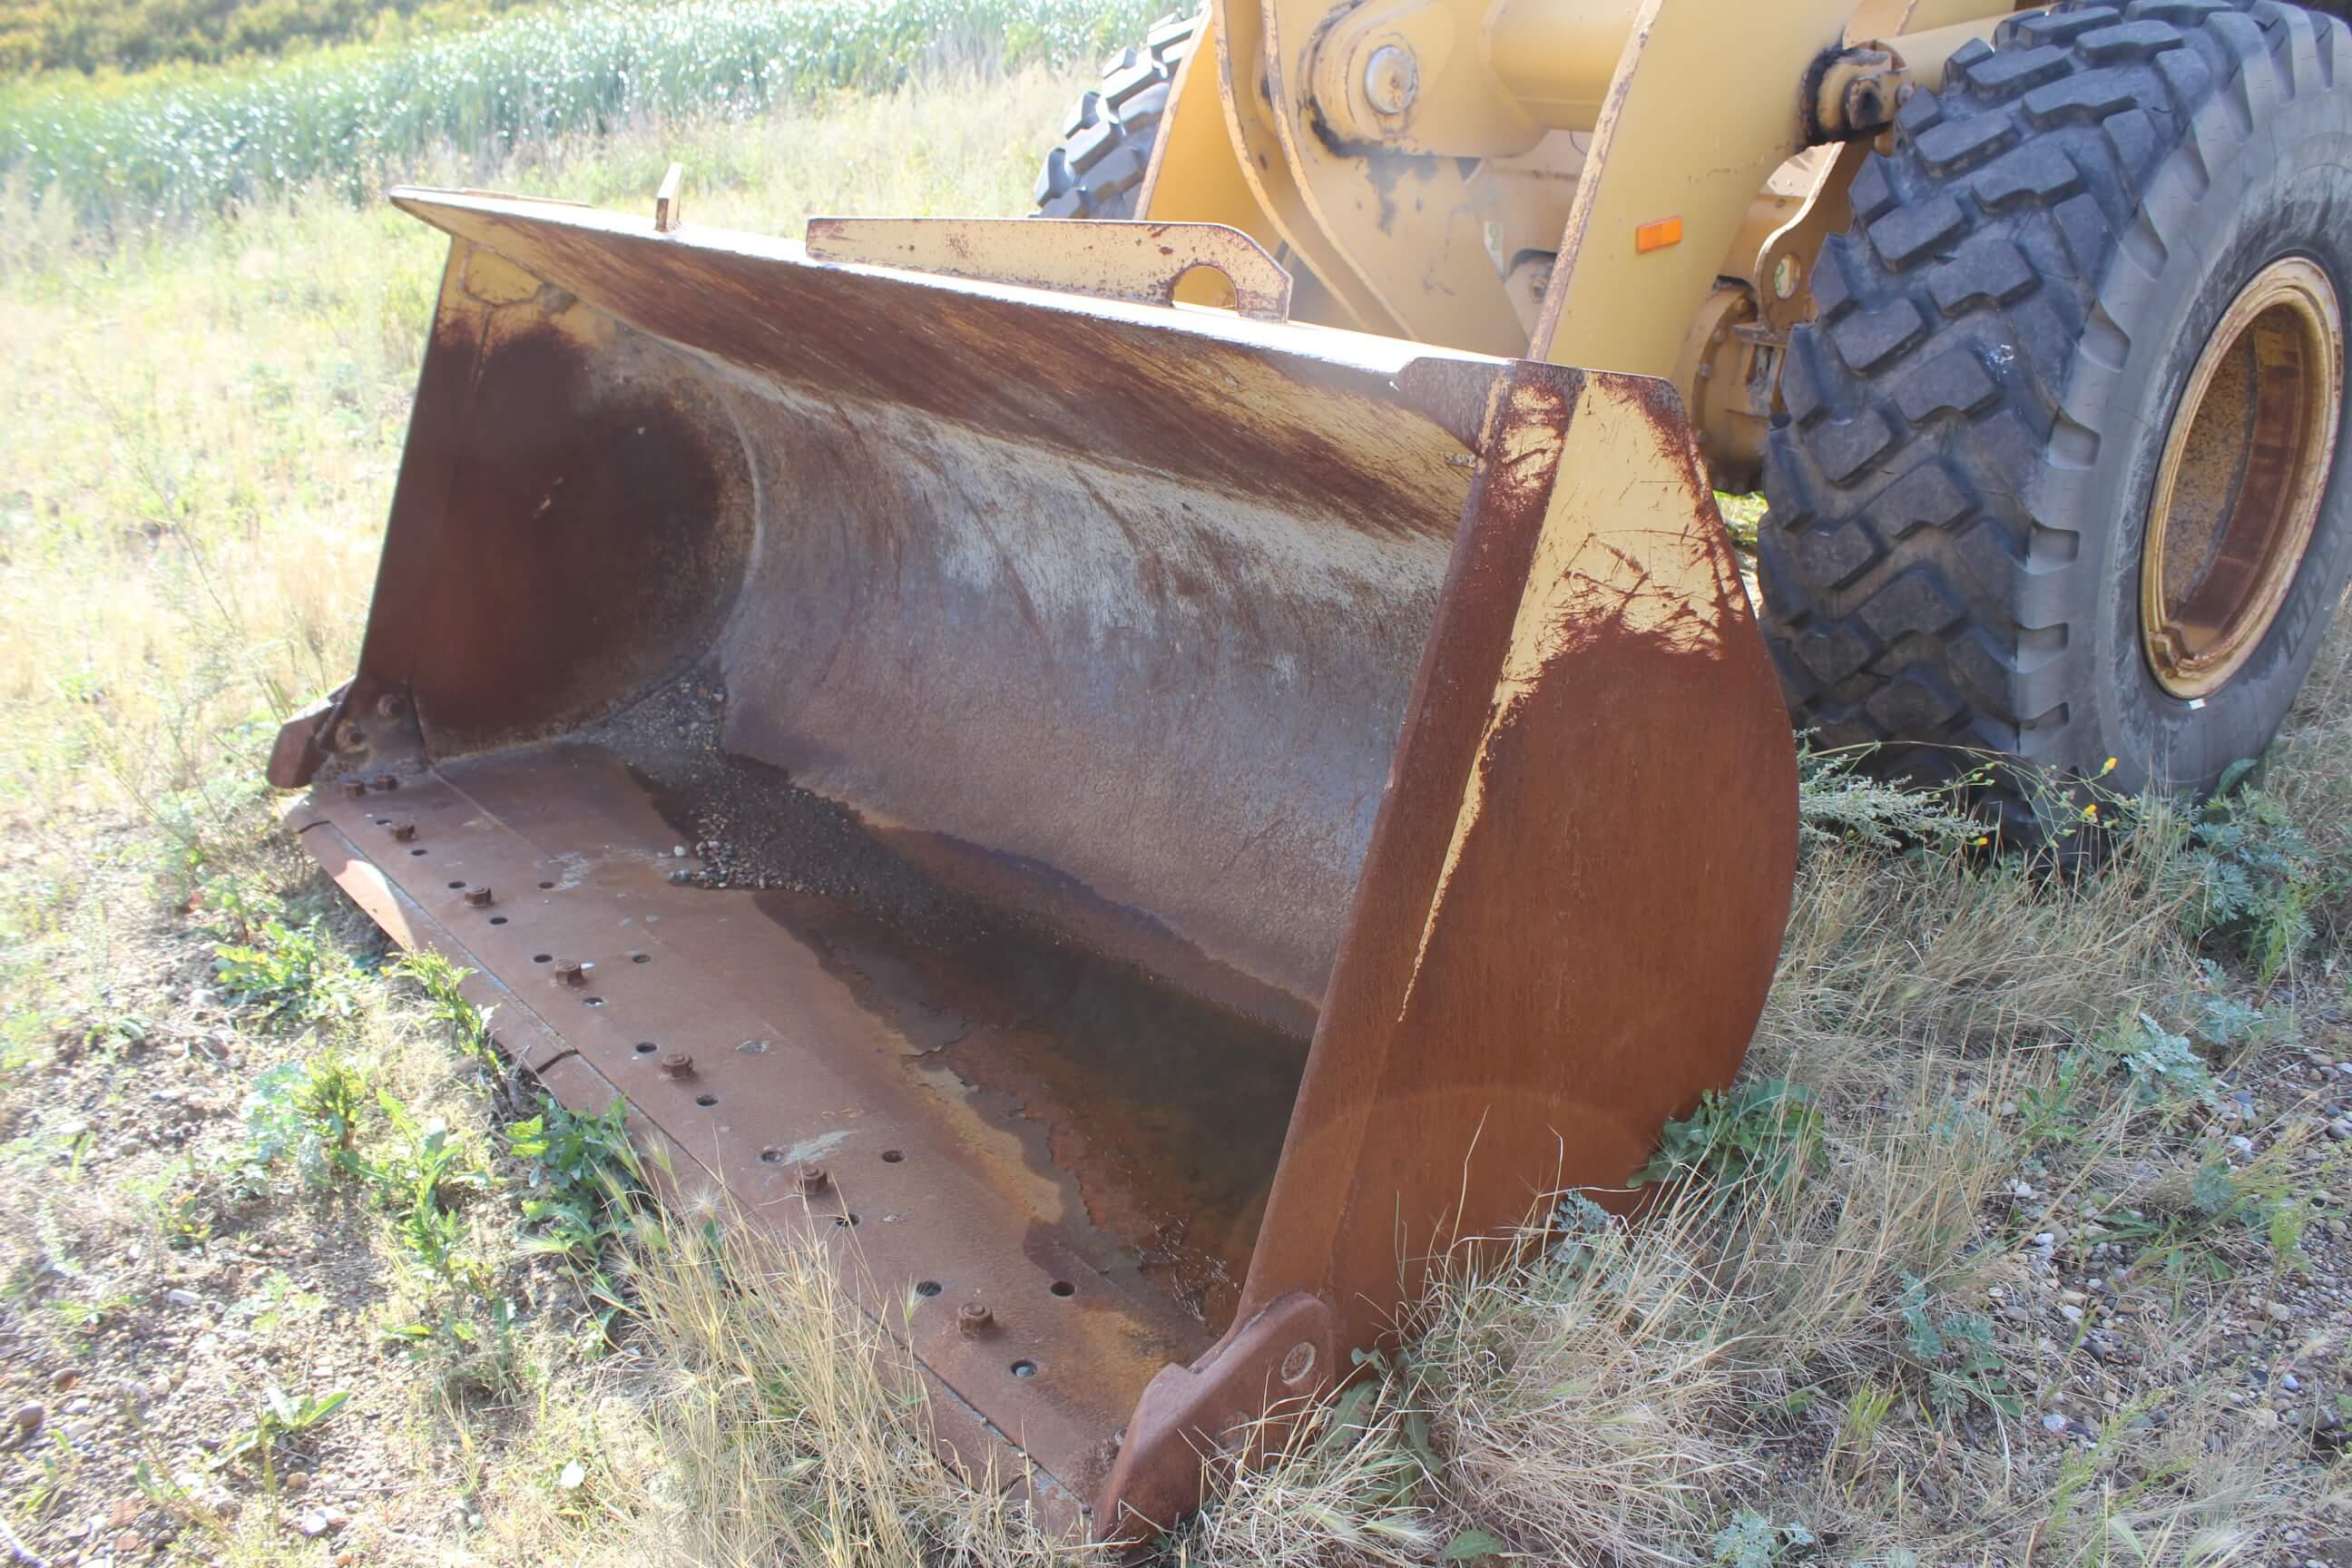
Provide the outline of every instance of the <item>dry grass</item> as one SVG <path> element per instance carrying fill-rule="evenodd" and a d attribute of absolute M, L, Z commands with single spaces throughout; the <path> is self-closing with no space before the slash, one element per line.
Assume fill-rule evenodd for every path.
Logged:
<path fill-rule="evenodd" d="M 735 1212 L 687 1209 L 643 1224 L 632 1277 L 653 1373 L 635 1420 L 642 1450 L 627 1481 L 615 1475 L 608 1514 L 575 1548 L 581 1560 L 610 1563 L 806 1563 L 838 1568 L 915 1568 L 945 1561 L 1028 1565 L 1063 1560 L 1008 1498 L 1005 1477 L 970 1485 L 931 1449 L 929 1415 L 913 1363 L 887 1329 L 846 1306 L 824 1241 L 786 1240 Z M 546 1542 L 534 1531 L 515 1537 L 518 1550 Z"/>

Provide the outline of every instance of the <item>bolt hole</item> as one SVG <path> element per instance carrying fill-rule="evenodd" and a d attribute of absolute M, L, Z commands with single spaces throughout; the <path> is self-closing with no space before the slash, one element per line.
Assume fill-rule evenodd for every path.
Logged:
<path fill-rule="evenodd" d="M 532 961 L 537 963 L 544 963 L 551 962 L 551 954 L 542 952 L 534 954 Z"/>
<path fill-rule="evenodd" d="M 883 1151 L 880 1157 L 886 1163 L 899 1163 L 904 1159 L 903 1152 L 894 1149 Z"/>
<path fill-rule="evenodd" d="M 783 1158 L 783 1151 L 773 1146 L 762 1151 L 760 1156 L 761 1163 L 769 1164 L 781 1163 Z"/>
<path fill-rule="evenodd" d="M 632 963 L 641 964 L 651 962 L 651 954 L 640 952 L 632 955 Z"/>
<path fill-rule="evenodd" d="M 1034 1377 L 1038 1370 L 1036 1365 L 1034 1362 L 1024 1359 L 1013 1363 L 1010 1369 L 1013 1376 L 1024 1379 Z"/>
<path fill-rule="evenodd" d="M 462 889 L 467 885 L 462 880 L 453 880 L 447 883 L 447 888 L 453 890 Z"/>
<path fill-rule="evenodd" d="M 426 850 L 421 847 L 410 849 L 410 853 L 412 857 L 422 857 L 426 854 Z"/>
<path fill-rule="evenodd" d="M 856 1226 L 859 1223 L 859 1216 L 853 1213 L 835 1216 L 833 1223 L 836 1228 L 848 1228 Z"/>
<path fill-rule="evenodd" d="M 1072 1282 L 1066 1280 L 1055 1280 L 1050 1287 L 1050 1293 L 1058 1298 L 1066 1298 L 1075 1294 L 1075 1287 Z"/>
<path fill-rule="evenodd" d="M 698 1097 L 696 1102 L 698 1106 L 706 1108 L 713 1107 L 719 1102 L 714 1095 L 705 1094 Z"/>
<path fill-rule="evenodd" d="M 604 999 L 597 996 L 583 997 L 583 1005 L 593 1007 L 604 1005 Z"/>
<path fill-rule="evenodd" d="M 488 923 L 495 925 L 501 925 L 509 923 L 507 916 L 492 916 Z"/>
<path fill-rule="evenodd" d="M 942 1287 L 938 1281 L 926 1279 L 919 1282 L 915 1288 L 917 1295 L 923 1298 L 934 1298 L 941 1294 Z"/>
<path fill-rule="evenodd" d="M 634 1047 L 636 1053 L 641 1055 L 654 1053 L 657 1048 L 656 1043 L 648 1041 L 640 1041 Z"/>
<path fill-rule="evenodd" d="M 543 890 L 554 889 L 555 884 L 551 881 L 548 881 L 544 880 L 538 883 L 538 888 Z"/>

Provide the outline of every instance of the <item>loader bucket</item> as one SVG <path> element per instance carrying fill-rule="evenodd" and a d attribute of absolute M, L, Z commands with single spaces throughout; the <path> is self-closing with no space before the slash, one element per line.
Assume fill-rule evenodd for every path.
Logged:
<path fill-rule="evenodd" d="M 1507 1233 L 1555 1188 L 1622 1189 L 1667 1119 L 1734 1076 L 1772 973 L 1794 869 L 1794 764 L 1786 714 L 1677 404 L 1658 382 L 1452 353 L 1277 321 L 814 260 L 802 246 L 518 198 L 405 190 L 399 205 L 454 237 L 357 669 L 347 688 L 280 733 L 272 780 L 311 790 L 292 817 L 301 841 L 398 942 L 446 953 L 507 1050 L 574 1108 L 625 1100 L 675 1180 L 837 1250 L 851 1298 L 904 1336 L 925 1373 L 941 1447 L 1108 1537 L 1166 1523 L 1200 1496 L 1202 1454 L 1238 1420 L 1328 1386 L 1394 1321 L 1447 1247 Z"/>

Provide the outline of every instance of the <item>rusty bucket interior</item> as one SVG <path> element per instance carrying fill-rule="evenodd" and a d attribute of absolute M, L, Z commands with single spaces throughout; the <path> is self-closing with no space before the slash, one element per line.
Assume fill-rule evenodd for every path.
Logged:
<path fill-rule="evenodd" d="M 1202 1447 L 1273 1402 L 1325 1389 L 1413 1297 L 1431 1258 L 1464 1238 L 1503 1234 L 1559 1185 L 1621 1185 L 1669 1116 L 1733 1075 L 1769 984 L 1793 872 L 1793 766 L 1786 718 L 1678 409 L 1658 384 L 1276 322 L 814 260 L 798 246 L 517 198 L 407 190 L 399 202 L 453 238 L 358 668 L 346 688 L 281 734 L 272 779 L 311 790 L 294 817 L 301 840 L 397 941 L 449 953 L 508 1050 L 578 1108 L 624 1100 L 688 1185 L 722 1185 L 744 1211 L 838 1247 L 852 1294 L 906 1334 L 929 1384 L 941 1447 L 1104 1534 L 1168 1521 L 1199 1495 Z"/>

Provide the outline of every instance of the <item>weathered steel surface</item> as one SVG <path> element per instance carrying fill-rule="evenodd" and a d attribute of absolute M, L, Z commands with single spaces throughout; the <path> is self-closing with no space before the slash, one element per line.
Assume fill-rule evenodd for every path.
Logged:
<path fill-rule="evenodd" d="M 1219 273 L 1231 284 L 1234 310 L 1255 319 L 1280 321 L 1289 312 L 1291 277 L 1256 241 L 1237 228 L 1219 224 L 1134 222 L 1105 220 L 818 217 L 809 220 L 807 251 L 814 259 L 909 268 L 939 275 L 1075 292 L 1141 303 L 1172 305 L 1180 279 L 1198 268 Z"/>
<path fill-rule="evenodd" d="M 1234 1420 L 1312 1380 L 1266 1379 L 1268 1366 L 1346 1367 L 1346 1352 L 1391 1329 L 1435 1258 L 1472 1239 L 1508 1235 L 1549 1191 L 1620 1188 L 1649 1154 L 1662 1121 L 1734 1077 L 1772 975 L 1794 875 L 1795 773 L 1788 723 L 1687 428 L 1664 384 L 1521 364 L 1497 384 L 1480 447 L 1485 457 L 1430 637 L 1233 1331 L 1197 1369 L 1163 1373 L 1136 1412 L 1106 1496 L 1136 1516 L 1116 1529 L 1164 1525 L 1198 1495 L 1197 1451 Z M 1328 1317 L 1300 1314 L 1301 1299 L 1320 1300 Z"/>
<path fill-rule="evenodd" d="M 832 1226 L 864 1309 L 905 1331 L 939 1393 L 946 1443 L 970 1460 L 1000 1437 L 1026 1456 L 1045 1501 L 1094 1498 L 1099 1531 L 1164 1518 L 1197 1495 L 1197 1445 L 1270 1397 L 1322 1387 L 1402 1302 L 1433 1247 L 1505 1228 L 1553 1184 L 1622 1182 L 1667 1115 L 1731 1074 L 1760 1003 L 1787 900 L 1794 817 L 1787 725 L 1673 399 L 1651 383 L 1418 351 L 1387 340 L 812 261 L 797 247 L 504 197 L 404 194 L 403 203 L 456 235 L 358 672 L 332 707 L 289 730 L 272 775 L 318 780 L 301 837 L 397 940 L 450 952 L 512 1051 L 576 1105 L 625 1094 L 643 1133 L 759 1215 Z"/>

